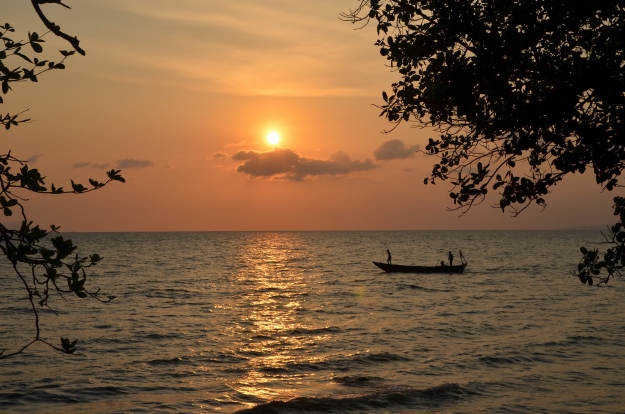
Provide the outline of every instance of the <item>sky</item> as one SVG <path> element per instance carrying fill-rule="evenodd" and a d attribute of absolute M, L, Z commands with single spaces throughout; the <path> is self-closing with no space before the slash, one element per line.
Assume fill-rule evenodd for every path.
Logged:
<path fill-rule="evenodd" d="M 86 184 L 89 177 L 103 182 L 106 170 L 121 169 L 127 183 L 114 183 L 92 194 L 56 196 L 29 194 L 25 204 L 29 218 L 42 225 L 56 224 L 63 231 L 229 231 L 252 230 L 453 230 L 476 229 L 566 229 L 613 224 L 611 193 L 602 193 L 590 175 L 568 177 L 547 198 L 548 208 L 531 207 L 516 218 L 491 207 L 499 199 L 492 193 L 486 201 L 460 217 L 449 198 L 450 184 L 423 185 L 435 159 L 419 152 L 436 132 L 403 125 L 387 134 L 392 125 L 379 116 L 382 92 L 397 78 L 375 46 L 375 26 L 360 29 L 339 19 L 339 14 L 357 6 L 360 0 L 241 0 L 226 2 L 199 0 L 63 0 L 71 9 L 45 3 L 42 10 L 66 32 L 79 38 L 87 56 L 74 55 L 66 61 L 66 69 L 43 74 L 37 83 L 18 84 L 5 98 L 0 113 L 25 111 L 34 121 L 2 133 L 2 147 L 41 171 L 49 183 L 70 188 L 70 179 Z M 26 39 L 28 32 L 46 33 L 29 2 L 21 0 L 2 0 L 2 18 L 16 28 L 15 38 Z M 55 60 L 60 49 L 70 49 L 70 45 L 48 34 L 42 58 Z M 281 137 L 277 144 L 268 143 L 267 136 L 273 131 Z"/>

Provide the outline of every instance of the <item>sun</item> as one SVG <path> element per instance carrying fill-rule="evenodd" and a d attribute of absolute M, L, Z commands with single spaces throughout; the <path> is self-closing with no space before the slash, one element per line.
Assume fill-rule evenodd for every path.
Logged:
<path fill-rule="evenodd" d="M 273 131 L 267 134 L 267 140 L 269 144 L 274 145 L 278 144 L 278 143 L 280 140 L 280 136 L 277 132 Z"/>

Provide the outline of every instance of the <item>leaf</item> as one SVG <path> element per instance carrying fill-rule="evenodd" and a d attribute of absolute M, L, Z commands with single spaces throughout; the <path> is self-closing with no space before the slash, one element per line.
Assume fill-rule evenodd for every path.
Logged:
<path fill-rule="evenodd" d="M 66 353 L 71 354 L 75 352 L 76 348 L 77 340 L 75 340 L 70 343 L 69 339 L 67 338 L 61 337 L 61 345 L 63 349 Z"/>
<path fill-rule="evenodd" d="M 77 193 L 81 193 L 85 191 L 86 189 L 82 184 L 78 184 L 76 183 L 72 180 L 70 180 L 72 185 L 73 190 Z"/>
<path fill-rule="evenodd" d="M 30 42 L 30 45 L 34 52 L 37 53 L 42 53 L 43 51 L 43 47 L 39 44 L 35 42 Z"/>
<path fill-rule="evenodd" d="M 27 56 L 22 54 L 17 51 L 13 53 L 14 54 L 29 62 L 29 63 L 33 63 L 31 59 Z"/>

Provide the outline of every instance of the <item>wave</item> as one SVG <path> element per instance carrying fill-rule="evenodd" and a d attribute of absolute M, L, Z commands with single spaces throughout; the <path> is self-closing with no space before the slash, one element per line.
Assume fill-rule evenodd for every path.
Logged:
<path fill-rule="evenodd" d="M 408 289 L 415 290 L 421 290 L 428 291 L 429 289 L 422 287 L 418 285 L 406 284 L 399 284 L 398 286 L 398 290 L 404 290 Z"/>
<path fill-rule="evenodd" d="M 411 284 L 398 284 L 397 290 L 417 290 L 427 292 L 441 292 L 446 293 L 453 292 L 453 290 L 449 289 L 442 289 L 428 288 L 417 285 Z"/>
<path fill-rule="evenodd" d="M 328 326 L 320 328 L 296 328 L 289 332 L 289 334 L 294 335 L 314 335 L 326 333 L 341 333 L 341 328 L 334 326 Z"/>
<path fill-rule="evenodd" d="M 411 361 L 411 359 L 394 354 L 386 352 L 379 353 L 356 354 L 351 357 L 354 362 L 368 363 L 391 362 L 399 361 L 402 362 L 406 361 Z"/>
<path fill-rule="evenodd" d="M 286 401 L 273 401 L 258 405 L 252 408 L 237 411 L 238 414 L 255 414 L 259 413 L 266 414 L 293 413 L 334 413 L 363 412 L 382 409 L 391 412 L 403 409 L 430 411 L 450 403 L 458 402 L 475 394 L 476 393 L 457 384 L 451 383 L 420 390 L 409 387 L 395 387 L 370 393 L 357 395 L 352 394 L 341 396 L 301 397 Z"/>
<path fill-rule="evenodd" d="M 247 361 L 247 358 L 239 357 L 220 353 L 212 355 L 186 356 L 161 359 L 155 359 L 145 362 L 149 365 L 155 366 L 180 365 L 187 365 L 194 366 L 206 364 L 235 364 Z"/>
<path fill-rule="evenodd" d="M 191 364 L 190 358 L 188 357 L 173 357 L 175 358 L 165 359 L 158 359 L 152 360 L 147 362 L 147 364 L 154 366 L 167 365 L 180 365 Z"/>
<path fill-rule="evenodd" d="M 487 365 L 497 367 L 495 366 L 513 365 L 533 363 L 548 363 L 553 361 L 541 354 L 532 353 L 525 356 L 518 355 L 508 356 L 485 356 L 479 357 L 479 361 Z"/>
<path fill-rule="evenodd" d="M 0 406 L 19 405 L 44 401 L 51 403 L 78 403 L 82 401 L 75 396 L 59 392 L 54 392 L 41 389 L 36 389 L 26 392 L 0 393 Z"/>
<path fill-rule="evenodd" d="M 584 343 L 585 344 L 598 344 L 598 345 L 604 342 L 604 339 L 602 338 L 591 335 L 574 335 L 576 336 L 571 336 L 567 337 L 567 342 L 574 344 Z"/>
<path fill-rule="evenodd" d="M 80 392 L 83 396 L 100 398 L 103 397 L 114 397 L 122 395 L 126 395 L 130 393 L 129 392 L 119 387 L 111 386 L 98 386 L 94 387 L 81 387 Z"/>
<path fill-rule="evenodd" d="M 155 332 L 153 333 L 148 333 L 144 335 L 144 338 L 152 340 L 163 340 L 174 339 L 178 339 L 183 335 L 176 333 L 167 333 Z"/>
<path fill-rule="evenodd" d="M 8 392 L 0 393 L 0 407 L 17 406 L 27 406 L 33 403 L 73 404 L 82 403 L 105 397 L 117 397 L 129 394 L 127 391 L 119 387 L 111 386 L 81 386 L 79 390 L 66 389 L 62 391 L 49 389 L 48 390 L 40 389 L 30 390 L 27 392 Z"/>
<path fill-rule="evenodd" d="M 609 344 L 618 345 L 617 343 L 613 343 L 610 341 L 603 338 L 591 335 L 573 335 L 557 341 L 551 341 L 540 343 L 531 344 L 531 348 L 547 348 L 550 352 L 554 352 L 554 349 L 558 349 L 560 348 L 569 351 L 577 351 L 580 345 L 605 345 Z"/>
<path fill-rule="evenodd" d="M 332 381 L 339 384 L 349 386 L 370 386 L 374 384 L 382 382 L 382 378 L 373 376 L 338 376 L 332 378 Z"/>
<path fill-rule="evenodd" d="M 364 366 L 371 366 L 396 362 L 404 362 L 411 361 L 411 359 L 386 352 L 380 353 L 358 353 L 350 355 L 344 355 L 332 358 L 318 357 L 303 358 L 296 361 L 292 361 L 281 364 L 259 367 L 256 369 L 266 373 L 284 373 L 322 371 L 340 371 L 344 372 L 354 368 L 355 365 Z"/>

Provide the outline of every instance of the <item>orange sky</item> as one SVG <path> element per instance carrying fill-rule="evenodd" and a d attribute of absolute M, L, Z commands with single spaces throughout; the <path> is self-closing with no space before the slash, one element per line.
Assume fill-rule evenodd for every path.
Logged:
<path fill-rule="evenodd" d="M 26 208 L 40 225 L 57 224 L 67 231 L 347 230 L 358 229 L 549 229 L 611 224 L 611 193 L 601 194 L 591 175 L 571 177 L 556 188 L 545 211 L 533 207 L 516 219 L 489 207 L 495 200 L 494 196 L 461 218 L 449 208 L 448 185 L 424 186 L 422 182 L 434 160 L 414 151 L 435 134 L 404 125 L 388 135 L 380 133 L 389 126 L 374 106 L 395 78 L 374 45 L 375 27 L 358 30 L 338 19 L 339 13 L 357 5 L 358 0 L 299 2 L 288 0 L 209 2 L 202 0 L 66 0 L 72 11 L 53 5 L 43 5 L 52 20 L 80 40 L 88 55 L 69 58 L 66 70 L 43 75 L 38 84 L 19 84 L 6 96 L 3 111 L 17 112 L 27 108 L 34 122 L 3 133 L 3 147 L 42 171 L 57 186 L 105 177 L 105 169 L 121 168 L 127 184 L 115 183 L 97 192 L 78 196 L 31 196 Z M 4 0 L 3 17 L 25 39 L 28 31 L 46 32 L 27 1 Z M 57 50 L 70 46 L 48 36 L 44 57 L 57 59 Z M 276 149 L 267 143 L 266 134 L 276 130 L 282 137 Z"/>

